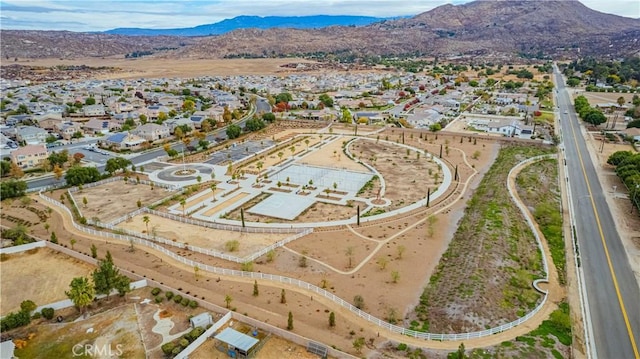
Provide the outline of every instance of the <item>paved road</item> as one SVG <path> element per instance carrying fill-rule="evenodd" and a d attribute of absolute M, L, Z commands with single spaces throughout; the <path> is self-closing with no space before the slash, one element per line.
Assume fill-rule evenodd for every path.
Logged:
<path fill-rule="evenodd" d="M 639 359 L 638 346 L 640 331 L 640 291 L 630 266 L 594 167 L 586 147 L 586 143 L 580 131 L 580 127 L 562 78 L 556 68 L 555 74 L 562 135 L 567 163 L 572 206 L 573 206 L 581 263 L 585 279 L 585 287 L 588 304 L 586 310 L 591 319 L 591 330 L 595 348 L 594 358 L 613 359 Z"/>

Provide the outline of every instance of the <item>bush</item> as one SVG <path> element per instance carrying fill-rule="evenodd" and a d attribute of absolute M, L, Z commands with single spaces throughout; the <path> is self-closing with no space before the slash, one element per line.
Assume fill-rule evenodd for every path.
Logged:
<path fill-rule="evenodd" d="M 171 354 L 174 356 L 178 355 L 182 350 L 183 349 L 179 346 L 177 346 L 172 350 Z"/>
<path fill-rule="evenodd" d="M 13 313 L 15 312 L 10 313 L 0 321 L 0 331 L 4 332 L 15 328 L 29 324 L 31 320 L 30 314 L 27 312 L 21 311 Z"/>
<path fill-rule="evenodd" d="M 187 334 L 184 336 L 192 342 L 196 339 L 201 335 L 203 334 L 205 330 L 201 327 L 196 327 Z"/>
<path fill-rule="evenodd" d="M 30 313 L 37 308 L 37 306 L 33 301 L 29 300 L 22 301 L 20 305 L 21 311 L 26 311 L 24 312 Z"/>
<path fill-rule="evenodd" d="M 159 288 L 153 288 L 151 292 L 151 293 L 153 296 L 157 296 L 160 292 L 161 294 L 161 289 Z"/>
<path fill-rule="evenodd" d="M 165 355 L 169 355 L 172 354 L 173 350 L 174 350 L 175 346 L 172 342 L 170 342 L 163 344 L 161 347 L 162 350 Z"/>
<path fill-rule="evenodd" d="M 40 319 L 42 316 L 40 312 L 36 312 L 32 315 L 32 319 Z"/>
<path fill-rule="evenodd" d="M 187 305 L 188 307 L 190 300 L 188 298 L 184 298 L 181 300 L 181 304 L 186 307 Z"/>
<path fill-rule="evenodd" d="M 182 339 L 180 339 L 179 344 L 182 348 L 186 348 L 189 344 L 189 340 L 188 340 L 184 338 Z"/>
<path fill-rule="evenodd" d="M 403 343 L 401 343 L 397 346 L 397 350 L 402 351 L 408 350 L 406 349 L 408 348 L 407 344 Z"/>
<path fill-rule="evenodd" d="M 189 307 L 193 309 L 197 308 L 198 306 L 198 302 L 194 300 L 191 300 L 189 303 Z"/>
<path fill-rule="evenodd" d="M 183 299 L 181 295 L 177 295 L 173 297 L 173 301 L 176 303 L 180 303 L 182 300 Z"/>
<path fill-rule="evenodd" d="M 43 308 L 41 311 L 43 317 L 49 320 L 51 320 L 54 316 L 55 311 L 53 308 L 47 307 L 48 308 Z"/>
<path fill-rule="evenodd" d="M 163 302 L 164 298 L 165 297 L 160 296 L 156 296 L 155 298 L 155 302 L 158 303 L 159 303 Z"/>
<path fill-rule="evenodd" d="M 168 292 L 165 292 L 165 295 L 168 300 L 171 300 L 174 295 L 174 293 L 170 291 L 166 291 Z"/>

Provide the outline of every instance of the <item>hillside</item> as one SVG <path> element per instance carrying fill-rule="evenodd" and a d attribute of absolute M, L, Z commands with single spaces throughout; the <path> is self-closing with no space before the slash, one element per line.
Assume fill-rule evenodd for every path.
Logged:
<path fill-rule="evenodd" d="M 275 28 L 263 30 L 253 28 L 236 30 L 223 35 L 200 37 L 148 37 L 98 34 L 84 34 L 65 32 L 1 31 L 2 53 L 9 57 L 30 58 L 55 57 L 120 56 L 137 51 L 151 51 L 154 56 L 174 58 L 271 57 L 321 53 L 334 55 L 347 60 L 370 55 L 396 55 L 453 56 L 466 55 L 499 57 L 528 56 L 552 56 L 558 58 L 574 58 L 588 55 L 613 58 L 639 53 L 640 20 L 601 13 L 588 8 L 577 1 L 477 1 L 461 5 L 444 5 L 411 18 L 387 20 L 360 27 L 333 26 L 316 29 Z"/>
<path fill-rule="evenodd" d="M 265 17 L 253 16 L 240 16 L 224 20 L 216 23 L 187 28 L 155 29 L 133 28 L 119 28 L 110 30 L 103 32 L 106 34 L 114 34 L 134 36 L 205 36 L 225 34 L 234 30 L 249 28 L 263 29 L 278 28 L 292 28 L 305 29 L 322 28 L 332 26 L 362 26 L 381 21 L 386 19 L 382 18 L 363 16 L 347 16 L 318 15 L 314 16 L 269 16 Z"/>

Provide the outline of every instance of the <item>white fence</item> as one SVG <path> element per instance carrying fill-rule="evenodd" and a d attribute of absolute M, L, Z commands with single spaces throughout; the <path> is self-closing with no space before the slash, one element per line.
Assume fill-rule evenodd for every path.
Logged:
<path fill-rule="evenodd" d="M 16 246 L 1 248 L 0 250 L 0 254 L 12 254 L 30 250 L 32 249 L 44 247 L 46 246 L 46 242 L 41 241 L 38 241 L 34 242 Z"/>
<path fill-rule="evenodd" d="M 297 279 L 271 274 L 234 270 L 206 265 L 181 256 L 155 243 L 139 238 L 99 231 L 76 224 L 70 210 L 59 202 L 40 193 L 40 197 L 46 201 L 57 205 L 67 211 L 72 220 L 74 227 L 83 232 L 96 236 L 101 236 L 136 244 L 144 245 L 158 251 L 171 258 L 191 268 L 197 267 L 202 270 L 219 275 L 247 278 L 255 280 L 263 280 L 286 284 L 309 291 L 326 298 L 347 309 L 356 315 L 378 326 L 393 332 L 412 337 L 429 340 L 451 341 L 464 340 L 489 336 L 512 328 L 525 322 L 536 314 L 545 304 L 547 299 L 546 294 L 540 305 L 523 317 L 511 322 L 487 330 L 465 333 L 451 334 L 429 333 L 412 330 L 386 322 L 367 313 L 357 308 L 348 302 L 330 292 L 311 284 Z"/>
<path fill-rule="evenodd" d="M 191 219 L 166 213 L 146 208 L 145 212 L 180 222 L 214 229 L 250 233 L 275 233 L 279 234 L 286 233 L 298 233 L 301 228 L 283 228 L 261 227 L 244 227 L 231 225 L 227 225 Z"/>

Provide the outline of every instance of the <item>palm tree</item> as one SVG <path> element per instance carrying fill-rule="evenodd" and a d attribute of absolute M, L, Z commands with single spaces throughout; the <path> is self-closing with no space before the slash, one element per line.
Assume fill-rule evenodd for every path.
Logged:
<path fill-rule="evenodd" d="M 142 219 L 146 226 L 146 233 L 149 234 L 149 227 L 150 217 L 148 215 L 144 215 Z"/>
<path fill-rule="evenodd" d="M 224 300 L 226 304 L 226 308 L 229 309 L 230 305 L 231 301 L 232 303 L 233 298 L 229 295 L 228 294 L 226 295 Z"/>
<path fill-rule="evenodd" d="M 279 154 L 277 154 L 280 160 L 282 160 L 282 158 L 284 155 L 285 154 L 281 151 L 279 152 L 277 153 Z"/>
<path fill-rule="evenodd" d="M 95 290 L 93 285 L 92 285 L 87 277 L 76 277 L 71 281 L 70 286 L 70 290 L 65 292 L 67 296 L 81 312 L 85 308 L 92 303 L 95 297 Z"/>
<path fill-rule="evenodd" d="M 305 141 L 304 141 L 307 147 L 307 150 L 308 152 L 310 140 L 309 139 L 305 139 Z"/>
<path fill-rule="evenodd" d="M 213 201 L 217 200 L 215 198 L 215 190 L 216 192 L 217 184 L 215 183 L 211 184 L 210 186 L 212 193 L 213 197 Z"/>
<path fill-rule="evenodd" d="M 185 214 L 185 210 L 186 200 L 184 199 L 183 198 L 180 202 L 181 207 L 182 205 L 183 213 L 183 217 Z"/>

